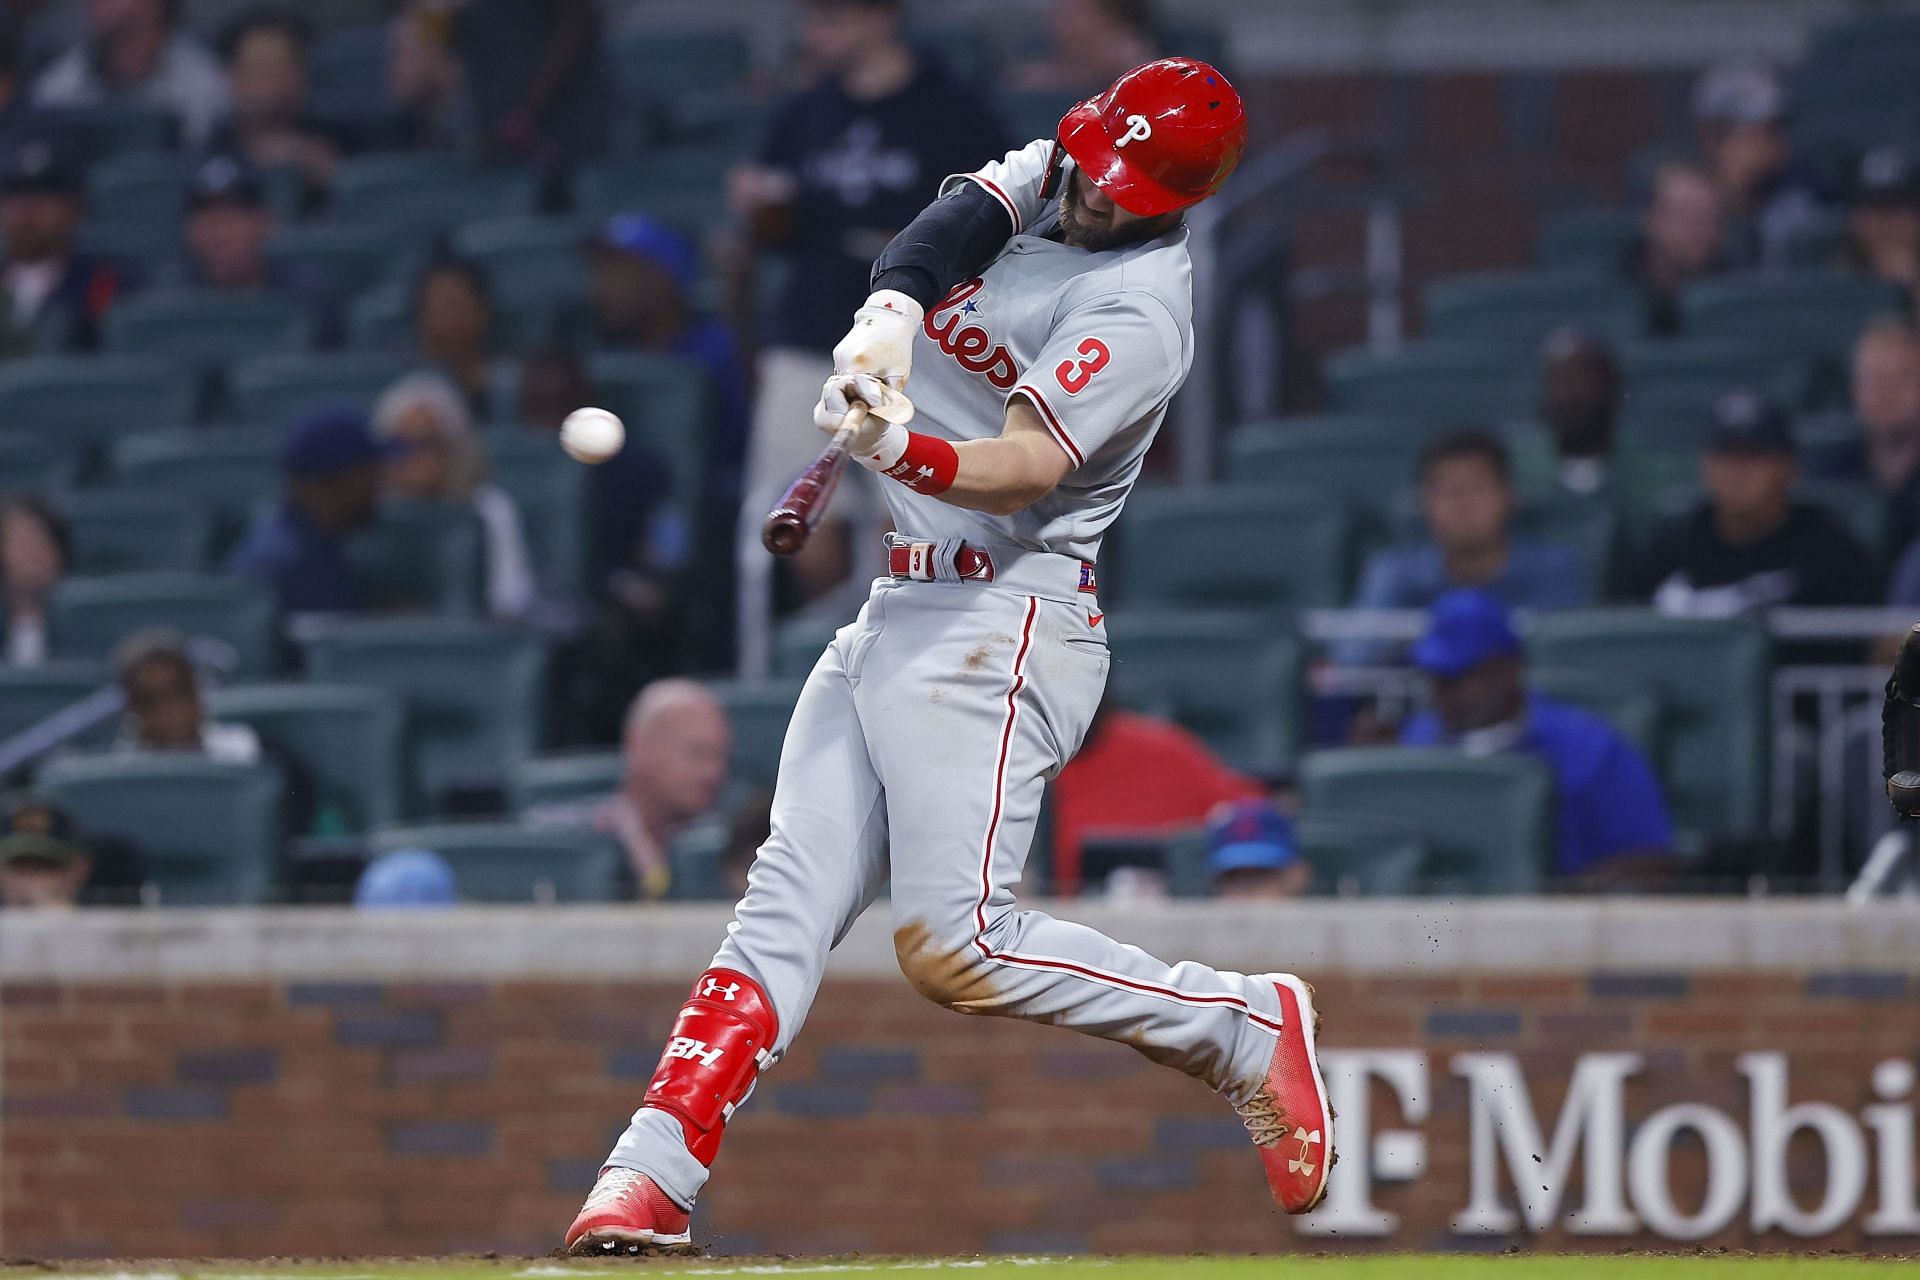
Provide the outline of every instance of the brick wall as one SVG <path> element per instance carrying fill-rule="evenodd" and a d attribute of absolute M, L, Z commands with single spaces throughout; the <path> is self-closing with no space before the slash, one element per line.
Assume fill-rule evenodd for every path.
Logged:
<path fill-rule="evenodd" d="M 1747 1049 L 1787 1053 L 1793 1101 L 1820 1100 L 1859 1115 L 1875 1068 L 1920 1046 L 1920 982 L 1901 970 L 1487 973 L 1404 977 L 1316 972 L 1330 1049 L 1424 1050 L 1432 1083 L 1423 1174 L 1371 1194 L 1402 1223 L 1389 1240 L 1299 1239 L 1269 1205 L 1254 1157 L 1231 1110 L 1203 1088 L 1122 1048 L 1050 1029 L 946 1014 L 878 975 L 829 982 L 794 1053 L 771 1074 L 728 1140 L 696 1226 L 724 1251 L 1257 1250 L 1340 1247 L 1492 1247 L 1505 1240 L 1450 1235 L 1448 1221 L 1467 1202 L 1469 1096 L 1448 1064 L 1461 1051 L 1511 1052 L 1526 1073 L 1542 1130 L 1550 1136 L 1578 1055 L 1608 1049 L 1646 1056 L 1625 1094 L 1628 1124 L 1671 1102 L 1706 1102 L 1746 1127 L 1747 1092 L 1734 1060 Z M 686 985 L 676 981 L 11 981 L 0 987 L 0 1249 L 11 1256 L 429 1253 L 456 1250 L 544 1251 L 555 1243 L 644 1083 Z M 1676 1202 L 1697 1206 L 1704 1174 L 1697 1148 L 1682 1141 L 1671 1163 Z M 1818 1153 L 1796 1144 L 1786 1170 L 1804 1205 L 1817 1201 L 1826 1169 Z M 1821 1246 L 1914 1247 L 1920 1241 L 1861 1234 L 1877 1183 L 1869 1181 L 1866 1204 Z M 1735 1225 L 1706 1243 L 1779 1248 L 1804 1242 Z M 1372 1089 L 1372 1131 L 1406 1126 L 1394 1093 Z M 1651 1239 L 1581 1238 L 1554 1229 L 1534 1241 L 1546 1248 L 1612 1247 Z"/>

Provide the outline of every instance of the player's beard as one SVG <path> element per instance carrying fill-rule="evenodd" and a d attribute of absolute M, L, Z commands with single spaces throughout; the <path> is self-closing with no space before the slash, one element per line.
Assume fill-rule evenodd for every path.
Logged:
<path fill-rule="evenodd" d="M 1184 216 L 1178 211 L 1147 219 L 1132 220 L 1117 227 L 1110 218 L 1099 218 L 1086 208 L 1074 178 L 1069 174 L 1059 201 L 1059 224 L 1062 240 L 1069 245 L 1096 252 L 1116 249 L 1162 236 L 1179 225 Z"/>

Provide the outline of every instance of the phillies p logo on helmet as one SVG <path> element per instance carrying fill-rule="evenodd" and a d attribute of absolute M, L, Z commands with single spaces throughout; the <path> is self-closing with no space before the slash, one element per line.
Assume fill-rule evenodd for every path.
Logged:
<path fill-rule="evenodd" d="M 1185 208 L 1217 192 L 1235 168 L 1245 144 L 1246 118 L 1241 96 L 1217 69 L 1197 59 L 1174 57 L 1146 63 L 1122 75 L 1105 92 L 1076 105 L 1060 120 L 1056 141 L 1095 186 L 1127 212 L 1147 218 Z"/>
<path fill-rule="evenodd" d="M 1127 130 L 1121 137 L 1115 140 L 1114 145 L 1116 149 L 1123 148 L 1130 142 L 1141 141 L 1151 137 L 1152 131 L 1151 123 L 1144 115 L 1134 114 L 1127 117 Z"/>

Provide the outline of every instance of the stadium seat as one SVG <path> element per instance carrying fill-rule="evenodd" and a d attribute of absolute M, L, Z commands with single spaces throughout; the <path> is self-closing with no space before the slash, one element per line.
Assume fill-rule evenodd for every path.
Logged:
<path fill-rule="evenodd" d="M 102 444 L 128 432 L 183 426 L 193 419 L 195 381 L 187 371 L 169 362 L 137 356 L 91 355 L 87 356 L 47 356 L 0 365 L 0 421 L 10 429 L 53 435 L 76 446 Z"/>
<path fill-rule="evenodd" d="M 1920 58 L 1920 24 L 1910 12 L 1861 11 L 1815 27 L 1808 35 L 1805 54 L 1793 78 L 1790 128 L 1795 146 L 1803 155 L 1834 151 L 1851 155 L 1877 144 L 1891 142 L 1911 144 L 1920 134 L 1920 85 L 1915 84 L 1911 69 Z"/>
<path fill-rule="evenodd" d="M 129 153 L 168 151 L 178 146 L 180 132 L 178 119 L 172 111 L 122 100 L 98 103 L 94 105 L 61 107 L 40 112 L 48 121 L 57 123 L 63 134 L 73 138 L 85 155 L 96 159 Z"/>
<path fill-rule="evenodd" d="M 741 83 L 749 68 L 749 48 L 745 31 L 732 27 L 672 30 L 650 26 L 614 35 L 606 44 L 606 54 L 620 85 L 632 96 L 667 104 L 683 94 L 721 87 L 745 92 Z"/>
<path fill-rule="evenodd" d="M 120 836 L 135 842 L 145 855 L 150 878 L 164 905 L 249 905 L 271 901 L 277 894 L 283 840 L 282 775 L 273 765 L 226 763 L 191 754 L 142 753 L 133 755 L 77 756 L 52 760 L 39 772 L 35 790 L 83 817 L 89 833 Z"/>
<path fill-rule="evenodd" d="M 774 676 L 800 678 L 810 673 L 847 619 L 825 619 L 809 616 L 802 616 L 779 624 L 774 636 L 772 666 Z"/>
<path fill-rule="evenodd" d="M 578 182 L 578 209 L 595 222 L 624 212 L 643 212 L 670 224 L 698 244 L 724 210 L 723 186 L 726 169 L 735 157 L 709 147 L 697 145 L 665 148 L 643 154 L 632 161 L 596 165 L 583 170 Z"/>
<path fill-rule="evenodd" d="M 764 681 L 715 680 L 706 683 L 726 711 L 732 733 L 731 777 L 770 787 L 777 776 L 780 753 L 788 724 L 804 682 L 800 679 L 775 679 Z"/>
<path fill-rule="evenodd" d="M 114 682 L 114 674 L 104 662 L 58 661 L 35 667 L 0 666 L 0 742 L 37 725 L 50 716 L 77 703 Z M 85 747 L 104 746 L 118 730 L 118 716 L 113 716 L 80 737 L 74 744 Z"/>
<path fill-rule="evenodd" d="M 1335 354 L 1323 368 L 1330 400 L 1338 410 L 1405 417 L 1428 424 L 1483 423 L 1528 411 L 1535 393 L 1535 372 L 1531 360 L 1517 364 L 1510 343 L 1430 340 L 1412 343 L 1390 353 L 1356 349 Z"/>
<path fill-rule="evenodd" d="M 511 428 L 489 432 L 484 438 L 488 456 L 490 481 L 510 495 L 518 508 L 541 590 L 556 597 L 576 597 L 587 588 L 587 498 L 588 468 L 563 454 L 550 435 Z"/>
<path fill-rule="evenodd" d="M 1338 896 L 1408 896 L 1416 891 L 1418 880 L 1431 855 L 1420 828 L 1411 821 L 1364 815 L 1347 814 L 1339 816 L 1304 816 L 1295 822 L 1295 838 L 1298 851 L 1314 869 L 1314 891 Z"/>
<path fill-rule="evenodd" d="M 619 785 L 624 772 L 624 759 L 619 751 L 591 751 L 539 756 L 522 761 L 510 771 L 507 788 L 510 811 L 522 816 L 542 806 L 588 802 L 610 795 Z"/>
<path fill-rule="evenodd" d="M 1877 318 L 1906 315 L 1906 293 L 1897 285 L 1830 271 L 1753 271 L 1702 281 L 1685 290 L 1679 299 L 1684 333 L 1701 339 L 1741 343 L 1772 354 L 1799 357 L 1814 356 L 1836 361 L 1846 358 L 1858 333 Z"/>
<path fill-rule="evenodd" d="M 259 676 L 271 672 L 278 664 L 274 599 L 266 589 L 249 581 L 208 574 L 155 572 L 68 578 L 56 588 L 50 611 L 49 630 L 54 653 L 61 658 L 107 660 L 124 636 L 145 627 L 168 626 L 206 645 L 234 676 Z"/>
<path fill-rule="evenodd" d="M 1564 325 L 1576 325 L 1614 342 L 1630 340 L 1646 333 L 1646 318 L 1644 296 L 1628 282 L 1601 277 L 1589 269 L 1571 268 L 1563 270 L 1504 271 L 1442 277 L 1427 285 L 1423 295 L 1424 335 L 1433 339 L 1500 341 L 1513 344 L 1528 354 L 1536 353 L 1547 334 Z"/>
<path fill-rule="evenodd" d="M 245 428 L 200 428 L 139 433 L 120 439 L 113 451 L 113 469 L 117 482 L 131 488 L 163 492 L 187 498 L 211 514 L 215 523 L 215 556 L 220 555 L 264 503 L 272 500 L 280 487 L 278 434 Z"/>
<path fill-rule="evenodd" d="M 336 168 L 331 186 L 331 215 L 341 225 L 389 227 L 412 232 L 441 228 L 481 218 L 523 215 L 533 212 L 538 187 L 531 168 L 476 168 L 463 163 L 451 154 L 428 152 L 369 153 L 345 158 Z"/>
<path fill-rule="evenodd" d="M 500 786 L 518 762 L 534 754 L 540 739 L 546 657 L 538 640 L 528 633 L 483 623 L 439 618 L 334 619 L 306 629 L 299 638 L 310 679 L 373 686 L 395 693 L 406 707 L 408 748 L 414 795 L 425 805 L 436 804 L 452 788 Z"/>
<path fill-rule="evenodd" d="M 1473 757 L 1452 750 L 1392 747 L 1325 750 L 1307 755 L 1300 768 L 1304 815 L 1313 819 L 1393 819 L 1418 829 L 1431 851 L 1422 875 L 1477 893 L 1524 893 L 1536 890 L 1553 865 L 1553 785 L 1548 767 L 1531 757 L 1515 754 Z"/>
<path fill-rule="evenodd" d="M 1268 616 L 1177 609 L 1116 611 L 1105 619 L 1113 658 L 1109 689 L 1121 703 L 1171 716 L 1232 762 L 1250 768 L 1267 768 L 1289 760 L 1302 742 L 1305 646 L 1292 629 Z"/>
<path fill-rule="evenodd" d="M 1809 364 L 1751 344 L 1703 339 L 1687 338 L 1624 345 L 1619 352 L 1624 384 L 1618 431 L 1622 439 L 1641 447 L 1696 452 L 1709 426 L 1712 405 L 1725 391 L 1744 387 L 1776 398 L 1789 412 L 1805 403 L 1812 382 Z"/>
<path fill-rule="evenodd" d="M 578 218 L 548 216 L 492 219 L 464 224 L 453 233 L 450 245 L 458 256 L 476 263 L 484 270 L 497 309 L 513 312 L 545 312 L 564 305 L 581 305 L 588 296 L 587 259 L 581 248 L 585 227 Z"/>
<path fill-rule="evenodd" d="M 142 224 L 171 228 L 176 235 L 186 218 L 188 186 L 201 160 L 190 151 L 133 151 L 109 156 L 90 168 L 87 174 L 87 217 L 96 223 Z"/>
<path fill-rule="evenodd" d="M 1534 692 L 1582 708 L 1606 719 L 1653 763 L 1661 759 L 1659 734 L 1660 704 L 1657 692 L 1646 682 L 1628 673 L 1612 673 L 1599 670 L 1529 665 L 1528 684 Z"/>
<path fill-rule="evenodd" d="M 1024 140 L 1054 137 L 1064 113 L 1075 104 L 1075 93 L 1058 89 L 1001 91 L 993 96 L 993 105 L 1017 144 Z"/>
<path fill-rule="evenodd" d="M 610 835 L 588 830 L 521 826 L 509 823 L 473 822 L 390 828 L 376 833 L 372 848 L 375 855 L 406 849 L 425 849 L 442 857 L 453 869 L 460 898 L 468 902 L 496 904 L 615 901 L 621 877 L 622 850 Z"/>
<path fill-rule="evenodd" d="M 1610 609 L 1542 615 L 1532 620 L 1528 635 L 1529 652 L 1537 665 L 1630 673 L 1653 690 L 1661 702 L 1662 775 L 1677 826 L 1714 835 L 1758 832 L 1766 819 L 1769 782 L 1771 644 L 1764 626 L 1741 620 L 1716 621 L 1663 617 L 1646 610 Z"/>
<path fill-rule="evenodd" d="M 41 491 L 62 489 L 72 484 L 78 475 L 80 459 L 77 450 L 50 438 L 48 434 L 22 430 L 0 430 L 0 495 L 21 491 Z"/>
<path fill-rule="evenodd" d="M 381 353 L 292 354 L 257 356 L 237 363 L 229 373 L 229 390 L 236 419 L 281 428 L 303 411 L 346 402 L 368 410 L 379 394 L 400 377 L 418 367 L 418 362 L 404 357 Z"/>
<path fill-rule="evenodd" d="M 1114 600 L 1128 606 L 1180 602 L 1272 608 L 1336 607 L 1345 600 L 1350 521 L 1344 506 L 1331 496 L 1298 486 L 1283 490 L 1243 485 L 1198 490 L 1141 492 L 1131 498 L 1115 551 L 1107 560 L 1117 569 Z"/>
<path fill-rule="evenodd" d="M 392 110 L 387 77 L 391 32 L 384 23 L 366 23 L 333 30 L 316 40 L 307 58 L 312 96 L 308 105 L 308 113 L 328 122 L 373 123 Z"/>
<path fill-rule="evenodd" d="M 1610 276 L 1624 270 L 1640 240 L 1639 213 L 1629 209 L 1604 208 L 1567 210 L 1545 215 L 1538 224 L 1535 259 L 1541 267 L 1551 269 L 1583 269 Z"/>
<path fill-rule="evenodd" d="M 605 407 L 620 415 L 640 443 L 668 463 L 674 476 L 673 503 L 689 512 L 705 480 L 706 416 L 709 412 L 706 375 L 697 363 L 680 356 L 604 352 L 591 358 L 588 379 L 601 396 Z"/>
<path fill-rule="evenodd" d="M 1886 499 L 1866 480 L 1819 479 L 1802 478 L 1795 485 L 1793 498 L 1821 507 L 1876 557 L 1886 551 L 1897 553 L 1900 549 L 1886 547 L 1891 514 Z"/>
<path fill-rule="evenodd" d="M 733 902 L 738 896 L 727 886 L 723 873 L 723 860 L 726 853 L 730 834 L 727 823 L 716 820 L 703 820 L 693 824 L 673 838 L 668 849 L 671 876 L 667 896 L 670 901 Z"/>
<path fill-rule="evenodd" d="M 319 224 L 278 227 L 269 238 L 265 251 L 270 260 L 304 267 L 324 275 L 341 298 L 350 298 L 388 279 L 409 279 L 426 258 L 426 237 L 406 235 L 388 227 Z"/>
<path fill-rule="evenodd" d="M 57 504 L 70 525 L 73 545 L 72 566 L 76 573 L 88 575 L 160 570 L 190 572 L 207 567 L 213 535 L 213 514 L 189 496 L 158 489 L 90 489 L 63 494 Z"/>
<path fill-rule="evenodd" d="M 484 531 L 473 509 L 439 502 L 410 502 L 388 498 L 383 502 L 375 524 L 354 534 L 348 544 L 348 557 L 365 589 L 368 606 L 378 611 L 429 612 L 456 618 L 476 617 L 482 612 L 486 569 Z"/>
<path fill-rule="evenodd" d="M 254 355 L 302 350 L 313 344 L 314 319 L 309 309 L 290 297 L 274 294 L 223 294 L 210 291 L 170 291 L 142 293 L 115 305 L 105 316 L 104 340 L 107 350 L 132 355 L 157 357 L 208 370 Z"/>
<path fill-rule="evenodd" d="M 1415 462 L 1420 448 L 1436 434 L 1433 424 L 1395 416 L 1335 413 L 1297 416 L 1248 424 L 1234 430 L 1226 440 L 1227 475 L 1237 485 L 1266 485 L 1321 494 L 1371 517 L 1384 512 L 1394 492 L 1415 483 Z"/>
<path fill-rule="evenodd" d="M 398 822 L 403 812 L 403 711 L 397 698 L 385 690 L 319 683 L 277 683 L 229 686 L 209 692 L 206 713 L 221 720 L 246 724 L 266 743 L 298 762 L 311 780 L 322 821 L 331 816 L 356 833 Z"/>

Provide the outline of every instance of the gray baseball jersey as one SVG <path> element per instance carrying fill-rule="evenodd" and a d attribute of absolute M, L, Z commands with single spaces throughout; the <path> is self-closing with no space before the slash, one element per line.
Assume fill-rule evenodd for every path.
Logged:
<path fill-rule="evenodd" d="M 1075 465 L 1055 495 L 1012 517 L 984 516 L 884 482 L 898 531 L 918 539 L 962 538 L 993 553 L 993 579 L 878 580 L 858 618 L 839 632 L 806 681 L 784 741 L 768 838 L 714 965 L 746 972 L 763 986 L 779 1018 L 776 1055 L 793 1042 L 811 1005 L 832 947 L 890 882 L 896 953 L 905 976 L 930 1000 L 960 1012 L 1035 1020 L 1126 1043 L 1243 1103 L 1259 1086 L 1272 1058 L 1281 1014 L 1273 984 L 1188 961 L 1171 965 L 1083 926 L 1017 907 L 1014 896 L 1036 828 L 1045 784 L 1078 749 L 1101 699 L 1110 662 L 1100 612 L 1080 573 L 1120 509 L 1191 355 L 1185 234 L 1095 254 L 1022 233 L 982 273 L 929 312 L 908 389 L 918 408 L 913 428 L 963 440 L 999 434 L 1011 395 L 1029 396 Z M 670 1197 L 689 1207 L 708 1176 L 672 1114 L 642 1106 L 607 1161 L 648 1174 Z M 1036 229 L 1047 214 L 1039 190 L 1049 144 L 1039 142 L 969 176 L 1004 201 L 1021 229 Z"/>

